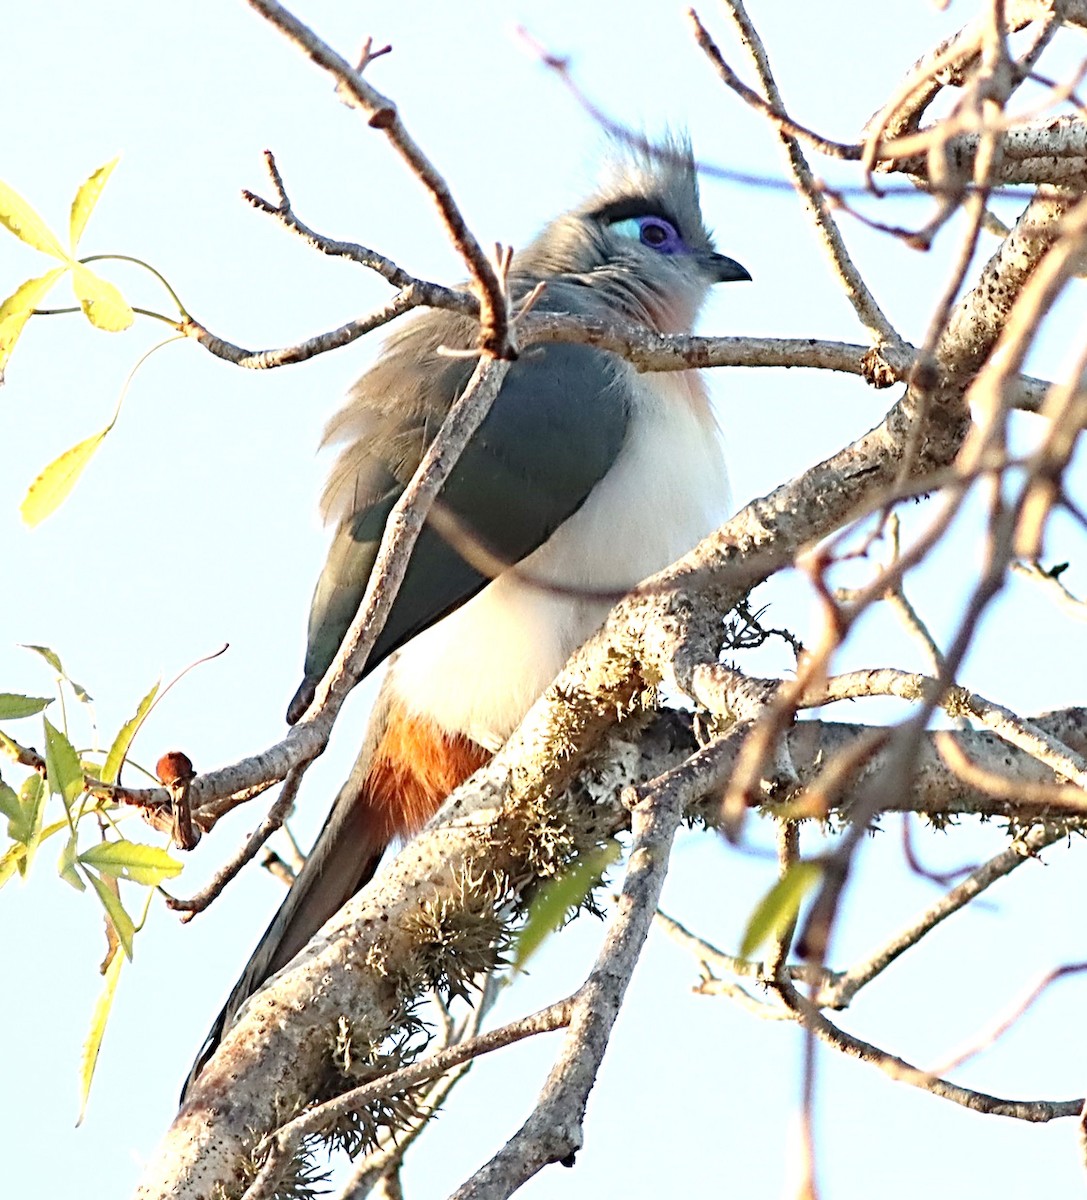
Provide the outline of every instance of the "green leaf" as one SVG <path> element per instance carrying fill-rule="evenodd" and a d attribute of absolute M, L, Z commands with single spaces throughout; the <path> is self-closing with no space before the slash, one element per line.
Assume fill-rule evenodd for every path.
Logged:
<path fill-rule="evenodd" d="M 740 957 L 749 957 L 770 937 L 782 933 L 796 917 L 803 899 L 822 878 L 822 868 L 814 862 L 801 861 L 793 864 L 760 901 L 749 919 L 740 947 Z"/>
<path fill-rule="evenodd" d="M 83 687 L 71 678 L 63 667 L 58 655 L 51 648 L 35 644 L 20 644 L 21 646 L 38 654 L 56 671 L 59 677 L 67 682 L 72 689 L 77 699 L 82 703 L 89 703 L 93 699 Z"/>
<path fill-rule="evenodd" d="M 124 908 L 120 898 L 108 879 L 102 879 L 93 872 L 89 872 L 88 876 L 104 907 L 107 915 L 128 958 L 133 958 L 133 941 L 135 933 L 135 926 L 130 916 Z"/>
<path fill-rule="evenodd" d="M 110 332 L 119 332 L 131 326 L 134 320 L 134 312 L 117 287 L 82 264 L 76 264 L 72 269 L 74 291 L 86 316 L 97 328 Z"/>
<path fill-rule="evenodd" d="M 31 484 L 20 506 L 20 512 L 25 523 L 32 528 L 54 512 L 69 494 L 93 455 L 111 427 L 107 428 L 79 442 L 50 463 Z"/>
<path fill-rule="evenodd" d="M 31 831 L 31 827 L 27 821 L 27 815 L 18 795 L 8 784 L 0 779 L 0 813 L 8 819 L 8 836 L 15 842 L 25 842 Z"/>
<path fill-rule="evenodd" d="M 60 795 L 68 809 L 84 791 L 84 779 L 78 755 L 66 736 L 52 725 L 48 718 L 43 718 L 45 729 L 47 779 L 51 793 Z"/>
<path fill-rule="evenodd" d="M 16 873 L 23 874 L 25 869 L 26 846 L 21 843 L 16 843 L 7 850 L 0 858 L 0 887 L 4 886 Z"/>
<path fill-rule="evenodd" d="M 53 702 L 51 698 L 33 697 L 21 694 L 5 693 L 0 693 L 0 720 L 12 720 L 34 715 L 42 711 Z"/>
<path fill-rule="evenodd" d="M 135 715 L 121 727 L 110 748 L 100 777 L 104 782 L 112 784 L 116 782 L 132 741 L 150 709 L 159 690 L 159 684 L 157 681 L 140 702 Z"/>
<path fill-rule="evenodd" d="M 0 859 L 0 887 L 17 871 L 21 877 L 26 875 L 32 855 L 32 847 L 21 841 L 12 845 Z M 41 832 L 38 842 L 45 840 L 61 830 L 70 830 L 69 823 L 65 820 L 50 825 Z"/>
<path fill-rule="evenodd" d="M 16 793 L 7 783 L 0 779 L 0 813 L 10 821 L 18 821 L 22 816 L 22 807 Z"/>
<path fill-rule="evenodd" d="M 8 185 L 0 180 L 0 222 L 21 240 L 37 249 L 66 262 L 70 259 L 59 241 L 31 205 Z"/>
<path fill-rule="evenodd" d="M 80 1106 L 77 1125 L 81 1123 L 85 1114 L 91 1085 L 98 1056 L 109 1015 L 112 1007 L 120 974 L 125 958 L 122 954 L 114 954 L 106 969 L 104 987 L 96 1003 L 88 1036 L 83 1047 L 80 1076 Z"/>
<path fill-rule="evenodd" d="M 34 644 L 21 644 L 22 646 L 38 654 L 63 678 L 67 678 L 67 675 L 57 654 L 50 648 L 45 646 Z"/>
<path fill-rule="evenodd" d="M 47 834 L 42 832 L 42 824 L 47 791 L 41 776 L 36 771 L 24 781 L 20 788 L 20 801 L 24 816 L 19 838 L 25 845 L 26 851 L 22 862 L 19 867 L 20 873 L 25 875 L 31 864 L 37 847 Z"/>
<path fill-rule="evenodd" d="M 77 848 L 77 837 L 74 832 L 65 842 L 58 864 L 58 872 L 61 878 L 71 885 L 78 891 L 85 891 L 85 885 L 81 876 L 76 868 Z"/>
<path fill-rule="evenodd" d="M 80 187 L 72 203 L 70 218 L 70 234 L 71 250 L 73 255 L 87 223 L 113 170 L 119 160 L 115 158 L 93 172 Z"/>
<path fill-rule="evenodd" d="M 543 885 L 531 903 L 527 919 L 515 939 L 513 967 L 515 971 L 523 970 L 525 963 L 550 934 L 561 928 L 566 922 L 570 913 L 581 905 L 606 869 L 619 857 L 620 847 L 616 841 L 607 846 L 578 859 L 566 870 Z"/>
<path fill-rule="evenodd" d="M 78 858 L 81 863 L 94 868 L 107 875 L 155 887 L 164 880 L 176 876 L 182 869 L 182 864 L 161 848 L 122 839 L 116 841 L 100 843 L 83 852 Z"/>
<path fill-rule="evenodd" d="M 27 322 L 44 297 L 67 268 L 57 267 L 39 277 L 26 280 L 0 306 L 0 376 Z"/>

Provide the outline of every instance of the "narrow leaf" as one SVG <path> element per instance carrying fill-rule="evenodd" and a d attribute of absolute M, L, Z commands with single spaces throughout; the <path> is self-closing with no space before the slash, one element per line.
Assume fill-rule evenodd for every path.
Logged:
<path fill-rule="evenodd" d="M 42 711 L 52 702 L 52 698 L 33 697 L 22 694 L 0 693 L 0 720 L 12 720 L 34 715 Z"/>
<path fill-rule="evenodd" d="M 164 880 L 176 876 L 182 869 L 182 864 L 161 848 L 122 839 L 116 841 L 100 843 L 83 852 L 79 857 L 80 862 L 98 870 L 103 874 L 155 887 Z"/>
<path fill-rule="evenodd" d="M 16 843 L 7 850 L 0 858 L 0 889 L 17 873 L 23 874 L 25 869 L 26 846 L 21 843 Z"/>
<path fill-rule="evenodd" d="M 73 256 L 86 224 L 98 201 L 103 189 L 118 161 L 117 157 L 93 172 L 80 187 L 72 203 L 70 218 L 70 235 L 71 249 Z"/>
<path fill-rule="evenodd" d="M 522 970 L 526 962 L 550 934 L 562 927 L 571 911 L 576 909 L 586 898 L 605 870 L 620 854 L 618 842 L 575 861 L 566 871 L 543 885 L 531 903 L 528 916 L 516 939 L 514 953 L 514 970 Z"/>
<path fill-rule="evenodd" d="M 24 781 L 20 788 L 20 802 L 23 812 L 23 821 L 18 834 L 18 839 L 25 844 L 26 852 L 19 866 L 20 873 L 25 875 L 30 866 L 37 847 L 44 836 L 41 829 L 47 792 L 41 776 L 36 771 Z"/>
<path fill-rule="evenodd" d="M 56 237 L 30 204 L 8 185 L 0 181 L 0 224 L 4 225 L 22 241 L 56 258 L 67 261 L 69 257 Z"/>
<path fill-rule="evenodd" d="M 81 1123 L 85 1114 L 91 1085 L 102 1040 L 115 995 L 121 969 L 126 959 L 123 955 L 116 953 L 106 968 L 104 987 L 96 1003 L 88 1036 L 83 1047 L 80 1076 L 80 1105 L 77 1125 Z"/>
<path fill-rule="evenodd" d="M 77 847 L 77 838 L 73 832 L 65 842 L 58 864 L 58 872 L 61 878 L 71 885 L 78 891 L 85 891 L 85 884 L 76 867 Z"/>
<path fill-rule="evenodd" d="M 21 876 L 25 876 L 28 869 L 33 847 L 24 842 L 19 841 L 9 848 L 0 859 L 0 887 L 17 871 Z M 40 832 L 38 843 L 45 840 L 61 830 L 67 830 L 71 827 L 65 819 L 50 825 Z"/>
<path fill-rule="evenodd" d="M 0 306 L 0 374 L 3 370 L 28 320 L 55 282 L 64 272 L 66 268 L 58 267 L 41 276 L 26 280 Z"/>
<path fill-rule="evenodd" d="M 116 782 L 132 741 L 150 709 L 159 690 L 159 685 L 157 681 L 140 702 L 135 715 L 121 727 L 110 748 L 100 778 L 107 783 Z"/>
<path fill-rule="evenodd" d="M 58 676 L 69 684 L 78 700 L 82 703 L 90 703 L 92 698 L 83 687 L 70 677 L 63 666 L 59 657 L 51 648 L 45 646 L 33 644 L 19 644 L 23 647 L 41 656 L 57 672 Z"/>
<path fill-rule="evenodd" d="M 65 670 L 58 655 L 50 648 L 45 646 L 34 644 L 21 644 L 23 648 L 26 648 L 38 654 L 62 677 L 67 678 Z"/>
<path fill-rule="evenodd" d="M 2 780 L 0 780 L 0 813 L 8 819 L 9 825 L 13 822 L 17 823 L 22 820 L 23 812 L 18 796 L 12 788 Z M 13 840 L 24 840 L 21 838 L 14 838 Z"/>
<path fill-rule="evenodd" d="M 17 289 L 0 304 L 0 322 L 20 317 L 26 318 L 31 315 L 41 300 L 55 282 L 66 271 L 65 266 L 51 269 L 43 275 L 25 280 Z"/>
<path fill-rule="evenodd" d="M 128 328 L 133 323 L 134 313 L 118 288 L 82 264 L 73 266 L 73 288 L 85 315 L 97 328 L 110 332 L 118 332 Z"/>
<path fill-rule="evenodd" d="M 48 465 L 31 484 L 20 506 L 20 512 L 26 524 L 33 527 L 55 511 L 68 495 L 109 430 L 109 427 L 73 446 Z"/>
<path fill-rule="evenodd" d="M 48 718 L 43 718 L 45 729 L 47 779 L 51 793 L 60 795 L 68 809 L 84 790 L 84 779 L 78 755 L 66 736 L 52 725 Z"/>
<path fill-rule="evenodd" d="M 740 947 L 740 957 L 749 957 L 768 939 L 783 932 L 796 917 L 803 899 L 822 878 L 822 868 L 816 863 L 802 861 L 793 864 L 760 901 L 749 919 Z"/>
<path fill-rule="evenodd" d="M 88 876 L 105 909 L 108 919 L 112 926 L 127 957 L 131 959 L 133 955 L 133 941 L 135 933 L 135 926 L 130 916 L 125 909 L 116 890 L 116 881 L 109 878 L 104 879 L 89 871 Z"/>

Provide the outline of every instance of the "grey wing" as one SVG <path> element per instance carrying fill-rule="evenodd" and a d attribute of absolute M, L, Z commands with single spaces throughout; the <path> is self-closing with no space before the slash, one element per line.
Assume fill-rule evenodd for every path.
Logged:
<path fill-rule="evenodd" d="M 513 365 L 492 408 L 452 472 L 415 547 L 400 591 L 367 663 L 369 671 L 400 646 L 476 594 L 492 577 L 494 564 L 515 564 L 541 545 L 581 504 L 614 463 L 625 437 L 629 414 L 618 361 L 610 354 L 582 345 L 557 344 L 529 350 Z M 444 314 L 430 314 L 394 343 L 375 369 L 361 381 L 342 423 L 365 430 L 366 445 L 348 446 L 332 486 L 333 498 L 344 510 L 311 609 L 305 677 L 288 710 L 288 721 L 297 720 L 309 705 L 317 685 L 338 650 L 365 591 L 388 515 L 445 414 L 466 383 L 472 364 L 436 355 L 437 344 L 470 344 L 471 327 Z M 483 550 L 469 562 L 461 551 L 467 545 Z M 457 536 L 447 536 L 451 523 Z"/>

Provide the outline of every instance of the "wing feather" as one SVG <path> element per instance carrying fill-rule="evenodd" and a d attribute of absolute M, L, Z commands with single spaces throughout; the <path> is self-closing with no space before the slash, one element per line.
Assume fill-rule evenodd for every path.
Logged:
<path fill-rule="evenodd" d="M 542 544 L 584 501 L 614 463 L 626 434 L 629 415 L 618 361 L 612 354 L 582 345 L 556 344 L 529 349 L 511 368 L 497 399 L 448 479 L 413 552 L 401 589 L 366 666 L 368 671 L 411 638 L 471 598 L 487 584 L 492 563 L 514 565 Z M 357 383 L 346 409 L 329 425 L 328 440 L 350 439 L 336 465 L 325 494 L 324 508 L 339 523 L 312 603 L 304 680 L 288 711 L 288 721 L 300 718 L 338 649 L 365 592 L 386 521 L 448 409 L 466 386 L 472 363 L 438 354 L 438 346 L 465 347 L 472 344 L 474 324 L 446 313 L 428 313 L 391 340 L 380 362 Z"/>

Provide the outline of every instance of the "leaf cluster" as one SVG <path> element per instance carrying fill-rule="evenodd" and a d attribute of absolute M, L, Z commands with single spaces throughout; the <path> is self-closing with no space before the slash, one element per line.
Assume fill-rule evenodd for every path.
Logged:
<path fill-rule="evenodd" d="M 155 890 L 182 870 L 182 864 L 162 847 L 129 840 L 119 831 L 118 820 L 123 814 L 104 786 L 117 783 L 134 737 L 152 707 L 159 690 L 157 682 L 141 700 L 133 717 L 121 726 L 105 751 L 78 749 L 70 736 L 66 695 L 88 710 L 93 702 L 89 692 L 70 677 L 57 654 L 46 646 L 28 646 L 55 672 L 61 718 L 58 726 L 43 714 L 54 699 L 9 692 L 0 693 L 0 723 L 6 725 L 42 714 L 44 754 L 25 746 L 0 727 L 0 746 L 28 772 L 15 787 L 0 776 L 0 813 L 7 821 L 6 845 L 0 842 L 0 888 L 16 876 L 26 878 L 44 843 L 57 836 L 63 840 L 56 867 L 59 877 L 78 891 L 94 896 L 103 911 L 108 940 L 101 968 L 105 981 L 83 1050 L 81 1115 L 85 1106 L 97 1057 L 124 960 L 133 958 L 135 934 L 142 928 Z M 130 884 L 144 890 L 135 903 L 123 897 L 121 884 Z"/>
<path fill-rule="evenodd" d="M 121 259 L 147 268 L 165 285 L 185 321 L 188 317 L 176 295 L 160 274 L 147 264 L 125 255 L 96 255 L 77 258 L 78 247 L 90 217 L 119 159 L 115 158 L 93 172 L 78 189 L 70 207 L 67 247 L 23 196 L 0 179 L 0 223 L 25 244 L 60 263 L 44 273 L 24 280 L 0 305 L 0 382 L 21 334 L 32 316 L 43 315 L 40 305 L 62 277 L 69 275 L 79 308 L 94 327 L 107 332 L 122 332 L 131 326 L 138 311 L 176 326 L 174 319 L 132 307 L 116 286 L 86 265 L 101 259 Z M 124 392 L 107 426 L 76 443 L 51 462 L 31 484 L 19 510 L 27 524 L 33 527 L 54 511 L 66 498 L 98 448 L 117 422 Z"/>

